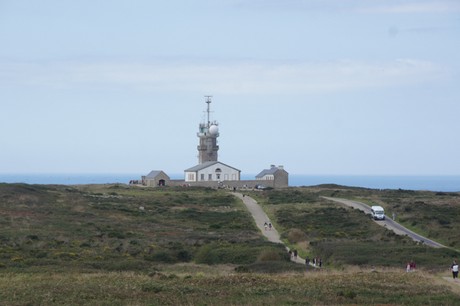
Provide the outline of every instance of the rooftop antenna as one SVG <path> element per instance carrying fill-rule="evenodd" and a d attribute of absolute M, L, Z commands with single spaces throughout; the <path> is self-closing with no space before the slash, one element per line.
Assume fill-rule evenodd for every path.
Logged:
<path fill-rule="evenodd" d="M 205 95 L 207 106 L 207 125 L 209 129 L 210 126 L 210 105 L 212 96 L 211 95 L 207 95 L 206 97 Z"/>

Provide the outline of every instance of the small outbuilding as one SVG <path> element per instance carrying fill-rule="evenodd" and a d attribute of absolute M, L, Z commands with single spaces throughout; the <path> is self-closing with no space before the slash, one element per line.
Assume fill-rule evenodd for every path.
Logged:
<path fill-rule="evenodd" d="M 165 186 L 169 185 L 170 181 L 170 177 L 164 172 L 160 170 L 154 170 L 145 176 L 142 176 L 142 185 L 150 187 Z"/>
<path fill-rule="evenodd" d="M 289 175 L 287 171 L 285 171 L 283 166 L 279 166 L 271 165 L 270 169 L 265 169 L 259 173 L 256 177 L 256 181 L 261 181 L 262 185 L 264 181 L 270 184 L 266 184 L 275 188 L 279 188 L 288 187 Z"/>

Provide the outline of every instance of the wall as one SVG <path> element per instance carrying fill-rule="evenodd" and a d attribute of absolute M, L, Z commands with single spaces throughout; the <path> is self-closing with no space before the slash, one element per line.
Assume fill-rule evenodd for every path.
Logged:
<path fill-rule="evenodd" d="M 227 188 L 231 189 L 236 188 L 240 189 L 243 188 L 253 189 L 258 185 L 262 185 L 268 187 L 275 188 L 274 181 L 266 181 L 250 180 L 226 181 L 222 181 L 219 185 L 219 182 L 213 181 L 187 182 L 183 180 L 171 180 L 169 186 L 195 186 L 215 188 L 221 187 L 222 188 Z"/>

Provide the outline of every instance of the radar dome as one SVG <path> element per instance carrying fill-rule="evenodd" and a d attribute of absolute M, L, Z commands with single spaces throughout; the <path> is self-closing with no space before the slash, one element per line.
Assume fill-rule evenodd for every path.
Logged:
<path fill-rule="evenodd" d="M 209 129 L 209 133 L 212 135 L 217 135 L 219 132 L 218 126 L 216 125 L 211 125 Z"/>

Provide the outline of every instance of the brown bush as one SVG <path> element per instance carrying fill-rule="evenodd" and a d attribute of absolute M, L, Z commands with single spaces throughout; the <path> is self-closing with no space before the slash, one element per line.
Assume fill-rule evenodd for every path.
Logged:
<path fill-rule="evenodd" d="M 292 243 L 296 243 L 307 240 L 306 239 L 306 234 L 302 231 L 298 229 L 291 229 L 289 232 L 287 237 L 289 242 Z"/>
<path fill-rule="evenodd" d="M 278 261 L 282 260 L 281 256 L 280 256 L 279 252 L 271 250 L 263 250 L 259 255 L 257 259 L 258 262 L 271 261 Z"/>

